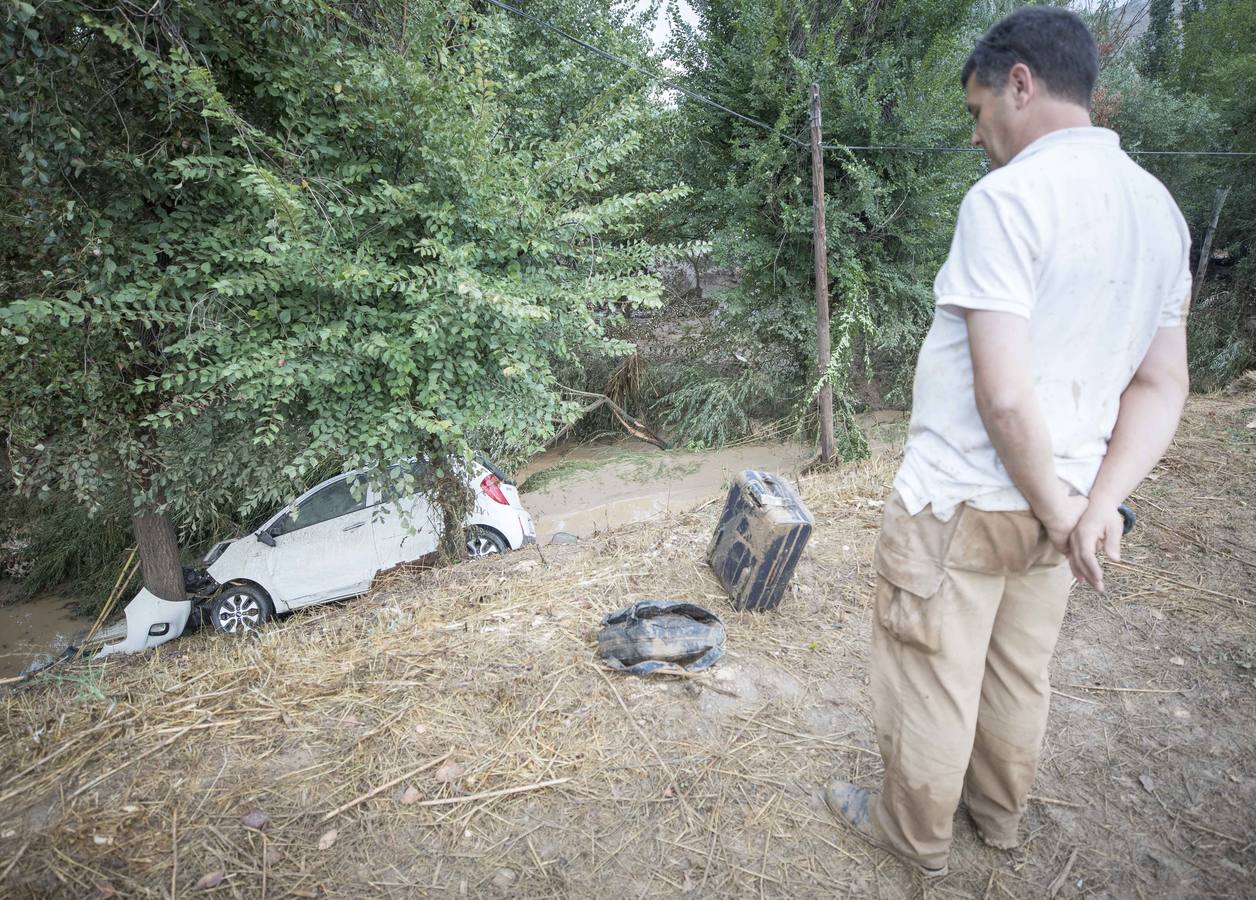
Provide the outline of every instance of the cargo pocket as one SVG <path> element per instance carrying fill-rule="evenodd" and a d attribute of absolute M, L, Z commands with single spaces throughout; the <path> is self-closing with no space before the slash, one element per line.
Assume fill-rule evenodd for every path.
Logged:
<path fill-rule="evenodd" d="M 879 575 L 876 602 L 876 613 L 879 624 L 898 641 L 926 653 L 938 653 L 941 648 L 941 625 L 940 592 L 944 574 L 941 567 L 929 560 L 909 559 L 886 553 L 879 548 L 874 557 L 874 566 Z"/>

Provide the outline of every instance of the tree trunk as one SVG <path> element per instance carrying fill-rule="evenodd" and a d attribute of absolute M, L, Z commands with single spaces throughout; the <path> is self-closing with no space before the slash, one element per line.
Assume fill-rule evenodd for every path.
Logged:
<path fill-rule="evenodd" d="M 439 549 L 441 554 L 451 562 L 463 561 L 467 556 L 466 541 L 464 533 L 464 527 L 465 515 L 460 515 L 446 507 L 441 508 L 443 524 Z"/>
<path fill-rule="evenodd" d="M 168 514 L 149 509 L 132 517 L 132 521 L 142 566 L 144 587 L 158 598 L 167 601 L 182 601 L 187 600 L 176 530 Z"/>

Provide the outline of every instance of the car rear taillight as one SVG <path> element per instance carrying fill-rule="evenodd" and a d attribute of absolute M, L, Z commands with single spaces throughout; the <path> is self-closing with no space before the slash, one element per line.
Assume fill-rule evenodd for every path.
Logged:
<path fill-rule="evenodd" d="M 490 473 L 483 478 L 480 483 L 480 487 L 489 498 L 498 503 L 504 505 L 509 505 L 509 501 L 500 487 L 501 481 L 496 475 Z"/>

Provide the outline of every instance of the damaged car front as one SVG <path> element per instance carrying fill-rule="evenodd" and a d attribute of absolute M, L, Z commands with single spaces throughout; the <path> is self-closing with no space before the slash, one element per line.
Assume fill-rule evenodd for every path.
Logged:
<path fill-rule="evenodd" d="M 182 601 L 163 600 L 143 587 L 124 609 L 125 621 L 103 631 L 96 637 L 104 643 L 95 655 L 102 656 L 118 652 L 138 652 L 158 646 L 181 636 L 191 623 L 197 625 L 199 606 L 219 591 L 219 584 L 205 571 L 225 550 L 233 541 L 221 541 L 212 548 L 200 567 L 183 567 L 183 574 L 186 599 Z"/>

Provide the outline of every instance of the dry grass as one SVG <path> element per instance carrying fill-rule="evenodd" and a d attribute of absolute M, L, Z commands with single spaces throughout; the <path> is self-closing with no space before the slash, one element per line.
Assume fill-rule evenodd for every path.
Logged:
<path fill-rule="evenodd" d="M 655 896 L 903 896 L 1028 897 L 1088 894 L 1141 897 L 1249 894 L 1256 869 L 1256 683 L 1251 583 L 1256 566 L 1256 462 L 1253 394 L 1193 400 L 1180 441 L 1135 502 L 1143 517 L 1107 599 L 1077 589 L 1056 660 L 1057 701 L 1024 849 L 1010 854 L 984 848 L 960 815 L 951 876 L 926 888 L 897 863 L 850 838 L 830 822 L 817 793 L 835 773 L 873 785 L 879 770 L 865 688 L 872 542 L 895 461 L 877 460 L 805 479 L 801 492 L 821 523 L 788 597 L 775 615 L 733 614 L 702 560 L 718 504 L 569 546 L 393 579 L 354 604 L 315 609 L 241 642 L 199 634 L 140 659 L 77 665 L 0 696 L 0 891 L 9 896 L 213 895 L 224 896 Z M 725 613 L 731 653 L 712 672 L 688 679 L 642 680 L 608 673 L 592 664 L 593 633 L 604 612 L 646 597 L 684 598 Z M 253 809 L 270 816 L 260 831 L 240 822 Z"/>

